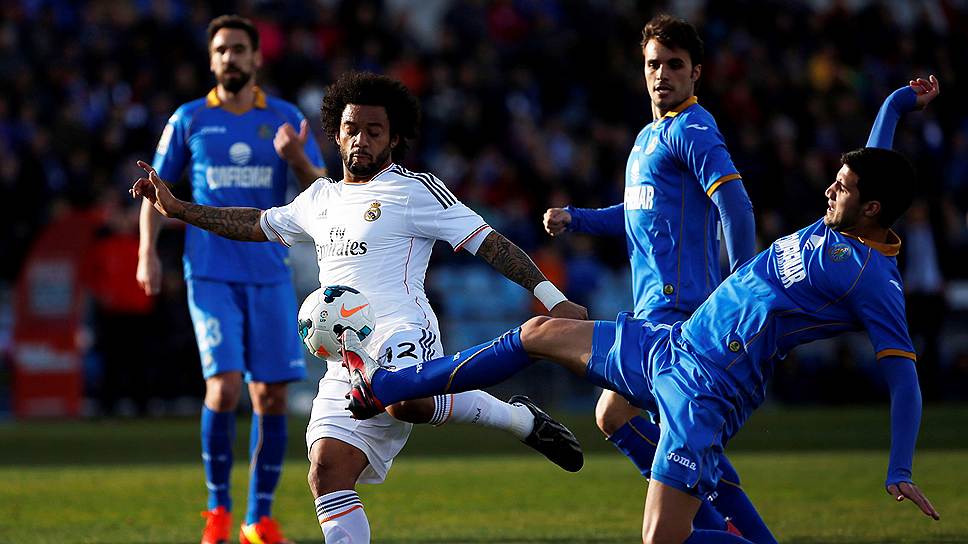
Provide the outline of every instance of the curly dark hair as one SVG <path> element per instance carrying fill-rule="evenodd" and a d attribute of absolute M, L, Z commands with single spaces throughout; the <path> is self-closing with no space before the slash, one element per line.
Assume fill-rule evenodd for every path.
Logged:
<path fill-rule="evenodd" d="M 399 141 L 392 151 L 392 159 L 397 162 L 405 157 L 410 148 L 412 141 L 416 139 L 420 120 L 420 107 L 416 98 L 401 82 L 385 76 L 367 72 L 349 72 L 341 77 L 326 89 L 321 108 L 321 118 L 323 127 L 328 137 L 332 139 L 338 138 L 342 114 L 347 104 L 381 106 L 385 108 L 389 121 L 390 137 L 399 136 Z"/>

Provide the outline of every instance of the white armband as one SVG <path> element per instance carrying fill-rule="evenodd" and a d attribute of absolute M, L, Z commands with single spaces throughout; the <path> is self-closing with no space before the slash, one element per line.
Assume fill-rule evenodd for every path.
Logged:
<path fill-rule="evenodd" d="M 551 281 L 545 280 L 537 285 L 534 289 L 533 294 L 549 311 L 561 302 L 567 300 L 567 298 Z"/>

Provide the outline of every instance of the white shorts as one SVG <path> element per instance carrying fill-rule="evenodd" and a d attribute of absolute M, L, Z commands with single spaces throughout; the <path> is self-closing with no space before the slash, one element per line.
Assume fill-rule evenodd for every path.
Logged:
<path fill-rule="evenodd" d="M 355 420 L 346 408 L 348 401 L 345 397 L 350 388 L 349 375 L 338 363 L 330 363 L 326 375 L 320 380 L 318 393 L 314 401 L 306 434 L 307 452 L 311 450 L 313 443 L 323 438 L 334 438 L 358 448 L 366 455 L 369 464 L 360 475 L 357 483 L 383 483 L 394 459 L 405 445 L 413 425 L 396 419 L 384 413 L 367 420 Z M 367 352 L 382 363 L 403 368 L 444 355 L 437 331 L 419 328 L 410 328 L 393 332 L 381 338 L 372 338 L 367 344 Z"/>

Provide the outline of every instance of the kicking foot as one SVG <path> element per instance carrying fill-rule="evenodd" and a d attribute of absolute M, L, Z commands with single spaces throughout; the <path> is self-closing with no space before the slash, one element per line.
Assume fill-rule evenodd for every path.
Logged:
<path fill-rule="evenodd" d="M 567 471 L 576 472 L 580 470 L 583 465 L 583 453 L 579 442 L 572 432 L 562 424 L 552 418 L 527 397 L 522 395 L 515 395 L 508 400 L 508 404 L 524 406 L 530 410 L 534 416 L 534 425 L 530 434 L 522 441 L 541 453 L 551 461 Z"/>
<path fill-rule="evenodd" d="M 347 408 L 352 414 L 353 418 L 362 420 L 371 418 L 385 411 L 383 404 L 376 398 L 371 389 L 371 379 L 376 370 L 381 369 L 380 365 L 365 352 L 356 332 L 347 328 L 341 335 L 342 353 L 342 366 L 348 370 L 351 383 L 351 389 L 347 396 L 350 401 Z"/>

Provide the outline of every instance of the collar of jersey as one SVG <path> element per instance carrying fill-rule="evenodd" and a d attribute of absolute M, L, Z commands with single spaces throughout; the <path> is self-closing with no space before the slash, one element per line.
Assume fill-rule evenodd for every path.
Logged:
<path fill-rule="evenodd" d="M 267 106 L 267 101 L 265 93 L 257 86 L 254 89 L 254 107 L 261 109 L 265 109 Z M 206 107 L 213 108 L 221 106 L 222 102 L 218 96 L 217 92 L 217 88 L 213 88 L 206 96 Z"/>
<path fill-rule="evenodd" d="M 842 232 L 840 234 L 858 241 L 878 251 L 888 257 L 893 257 L 898 255 L 900 250 L 901 242 L 900 237 L 892 230 L 888 230 L 887 242 L 883 243 L 865 239 L 857 236 Z"/>
<path fill-rule="evenodd" d="M 689 107 L 693 105 L 698 103 L 698 99 L 696 96 L 692 96 L 685 100 L 677 106 L 664 114 L 663 118 L 672 118 L 676 116 L 684 110 Z"/>
<path fill-rule="evenodd" d="M 389 170 L 395 167 L 396 165 L 393 161 L 385 168 L 373 176 L 368 180 L 364 182 L 353 182 L 347 181 L 344 177 L 343 182 L 344 184 L 353 185 L 363 185 L 368 183 Z"/>

